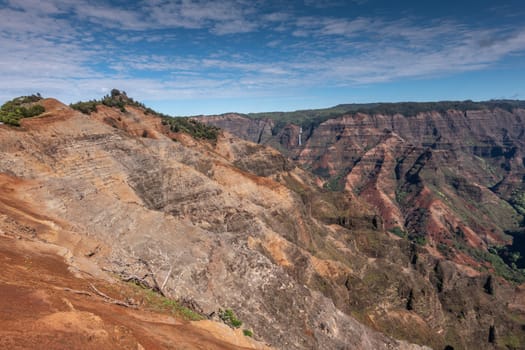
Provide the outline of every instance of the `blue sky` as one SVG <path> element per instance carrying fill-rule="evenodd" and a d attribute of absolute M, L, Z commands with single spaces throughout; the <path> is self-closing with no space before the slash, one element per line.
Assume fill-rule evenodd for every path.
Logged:
<path fill-rule="evenodd" d="M 131 96 L 162 112 L 177 115 L 213 114 L 231 111 L 252 112 L 328 107 L 341 103 L 450 100 L 525 99 L 525 1 L 475 1 L 307 0 L 301 1 L 197 0 L 89 1 L 57 0 L 0 0 L 0 103 L 16 96 L 39 92 L 43 95 L 55 97 L 67 103 L 101 97 L 113 88 L 124 90 Z"/>

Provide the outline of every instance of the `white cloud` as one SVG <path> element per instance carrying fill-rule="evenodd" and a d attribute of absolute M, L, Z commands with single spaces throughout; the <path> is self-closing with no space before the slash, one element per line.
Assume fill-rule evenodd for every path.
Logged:
<path fill-rule="evenodd" d="M 282 41 L 280 40 L 274 40 L 267 42 L 266 46 L 273 48 L 279 47 L 282 43 Z"/>
<path fill-rule="evenodd" d="M 128 8 L 97 2 L 90 3 L 70 0 L 11 0 L 8 5 L 0 10 L 0 46 L 6 54 L 0 55 L 0 100 L 37 91 L 60 98 L 68 102 L 100 96 L 103 89 L 117 87 L 143 99 L 238 97 L 258 94 L 270 97 L 276 90 L 323 86 L 342 86 L 385 82 L 408 78 L 431 77 L 483 69 L 494 65 L 507 56 L 525 51 L 525 26 L 512 28 L 477 28 L 445 19 L 422 23 L 410 19 L 388 20 L 383 18 L 357 17 L 351 19 L 314 16 L 294 18 L 291 12 L 270 12 L 259 16 L 257 3 L 245 1 L 146 0 Z M 218 40 L 217 36 L 230 35 L 233 41 L 241 37 L 233 34 L 261 31 L 261 42 L 252 42 L 257 52 L 226 45 L 222 49 L 199 55 L 182 54 L 177 50 L 185 33 L 182 29 L 198 29 L 199 40 L 204 42 Z M 148 52 L 149 46 L 161 44 L 165 49 L 161 55 Z M 65 12 L 73 14 L 73 18 L 64 16 Z"/>
<path fill-rule="evenodd" d="M 63 13 L 63 8 L 62 11 L 56 3 L 47 1 L 31 0 L 10 0 L 6 2 L 13 8 L 26 11 L 35 12 L 39 14 L 56 14 Z"/>
<path fill-rule="evenodd" d="M 338 0 L 304 0 L 305 7 L 306 6 L 308 6 L 321 9 L 324 8 L 339 7 L 344 5 L 345 3 L 344 1 Z M 354 0 L 351 2 L 365 1 L 367 0 Z"/>
<path fill-rule="evenodd" d="M 246 33 L 254 31 L 257 27 L 257 23 L 241 20 L 233 20 L 235 21 L 223 22 L 217 23 L 213 28 L 212 32 L 218 35 L 236 34 L 241 33 Z"/>
<path fill-rule="evenodd" d="M 128 29 L 135 30 L 144 30 L 150 28 L 151 24 L 137 11 L 128 10 L 106 5 L 95 5 L 91 3 L 79 3 L 74 6 L 75 15 L 81 20 L 85 20 L 90 21 L 108 28 Z"/>
<path fill-rule="evenodd" d="M 286 21 L 290 18 L 290 14 L 283 12 L 271 12 L 273 13 L 266 14 L 262 16 L 262 18 L 264 21 L 271 22 L 281 22 Z"/>
<path fill-rule="evenodd" d="M 254 30 L 258 27 L 258 23 L 250 16 L 256 12 L 252 2 L 237 1 L 233 0 L 219 1 L 188 0 L 168 1 L 149 0 L 145 2 L 144 7 L 140 9 L 141 13 L 146 15 L 147 25 L 151 28 L 175 28 L 198 29 L 207 29 L 218 35 L 222 35 L 238 33 L 246 33 Z"/>
<path fill-rule="evenodd" d="M 256 16 L 251 16 L 256 14 L 255 3 L 250 1 L 236 0 L 215 1 L 211 0 L 178 0 L 174 1 L 156 0 L 146 0 L 123 7 L 110 2 L 92 1 L 57 0 L 9 0 L 8 4 L 11 9 L 41 16 L 43 15 L 52 16 L 68 13 L 74 14 L 78 20 L 91 22 L 107 28 L 117 28 L 126 30 L 141 30 L 175 28 L 198 29 L 207 29 L 218 35 L 237 33 L 244 33 L 257 27 Z"/>

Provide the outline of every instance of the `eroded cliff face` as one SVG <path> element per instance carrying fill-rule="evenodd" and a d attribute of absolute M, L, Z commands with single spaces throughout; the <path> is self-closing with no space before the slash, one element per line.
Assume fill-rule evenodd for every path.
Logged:
<path fill-rule="evenodd" d="M 520 238 L 523 233 L 523 195 L 525 191 L 525 110 L 516 109 L 511 112 L 497 108 L 467 111 L 426 112 L 411 116 L 355 113 L 328 120 L 319 124 L 274 126 L 271 135 L 258 126 L 273 124 L 272 120 L 253 120 L 242 116 L 199 118 L 251 140 L 274 146 L 303 167 L 317 175 L 326 188 L 360 206 L 360 213 L 367 212 L 371 222 L 386 236 L 372 235 L 377 241 L 372 243 L 365 230 L 360 230 L 360 240 L 369 239 L 357 249 L 369 256 L 368 275 L 361 273 L 356 280 L 353 275 L 344 283 L 350 294 L 345 305 L 337 282 L 325 291 L 346 312 L 363 312 L 368 323 L 392 335 L 418 341 L 439 348 L 449 344 L 455 348 L 519 348 L 525 346 L 525 332 L 518 326 L 524 319 L 519 315 L 516 323 L 496 309 L 521 313 L 514 300 L 520 300 L 521 287 L 513 288 L 524 280 L 519 269 L 525 267 L 523 259 L 516 252 L 524 253 Z M 332 221 L 353 231 L 352 219 L 342 215 Z M 514 235 L 514 245 L 498 252 L 496 247 L 513 242 L 510 234 Z M 374 244 L 385 245 L 375 251 L 367 250 Z M 497 293 L 491 286 L 497 280 Z M 302 141 L 299 145 L 299 134 L 302 130 Z"/>
<path fill-rule="evenodd" d="M 503 231 L 516 229 L 520 223 L 519 208 L 512 206 L 523 193 L 525 134 L 525 110 L 517 109 L 511 112 L 500 109 L 459 112 L 452 110 L 446 113 L 428 112 L 409 117 L 401 115 L 370 115 L 358 113 L 328 120 L 319 125 L 304 129 L 300 146 L 298 126 L 287 125 L 278 130 L 274 129 L 271 138 L 259 125 L 273 125 L 271 120 L 253 120 L 239 116 L 201 118 L 200 120 L 220 126 L 250 140 L 260 139 L 262 143 L 275 145 L 287 155 L 323 179 L 328 187 L 346 190 L 363 198 L 382 216 L 386 229 L 399 228 L 413 233 L 426 231 L 430 233 L 427 238 L 437 243 L 453 229 L 464 229 L 461 224 L 468 226 L 467 238 L 473 240 L 470 229 L 484 242 L 468 242 L 472 246 L 506 241 Z M 426 210 L 427 225 L 416 224 L 410 212 L 416 205 Z M 449 210 L 444 221 L 431 216 L 433 213 L 445 208 Z M 254 135 L 267 135 L 263 138 Z"/>
<path fill-rule="evenodd" d="M 390 327 L 392 336 L 443 347 L 451 330 L 442 322 L 444 311 L 427 275 L 437 275 L 439 282 L 448 286 L 458 279 L 446 274 L 446 267 L 436 268 L 432 257 L 413 258 L 423 250 L 387 235 L 381 228 L 381 219 L 363 203 L 318 188 L 315 178 L 294 165 L 277 151 L 224 134 L 215 142 L 198 141 L 183 133 L 173 133 L 155 116 L 145 114 L 142 108 L 129 106 L 125 112 L 100 105 L 96 114 L 83 115 L 54 100 L 43 100 L 46 111 L 41 117 L 22 120 L 22 128 L 0 127 L 0 172 L 9 184 L 6 188 L 12 197 L 26 204 L 17 208 L 2 200 L 3 225 L 24 221 L 18 215 L 27 210 L 36 228 L 30 232 L 31 240 L 67 246 L 70 263 L 80 262 L 101 279 L 107 271 L 129 280 L 140 280 L 214 320 L 220 309 L 232 309 L 244 323 L 242 328 L 254 330 L 255 338 L 281 349 L 417 349 L 421 347 L 381 334 Z M 479 335 L 488 332 L 495 316 L 478 319 Z M 434 305 L 423 316 L 408 309 L 407 302 L 417 309 L 420 302 Z M 498 314 L 499 301 L 487 296 L 486 306 Z M 482 280 L 474 279 L 473 289 L 477 289 Z M 476 343 L 469 333 L 466 344 Z M 496 324 L 498 332 L 506 325 L 502 322 Z M 239 346 L 260 346 L 241 342 Z"/>

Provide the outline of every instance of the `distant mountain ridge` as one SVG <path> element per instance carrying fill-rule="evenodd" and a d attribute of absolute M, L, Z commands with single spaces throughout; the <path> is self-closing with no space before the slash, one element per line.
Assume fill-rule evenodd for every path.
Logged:
<path fill-rule="evenodd" d="M 353 113 L 374 114 L 383 114 L 390 115 L 401 114 L 405 116 L 414 116 L 419 113 L 435 111 L 442 112 L 449 110 L 457 110 L 461 111 L 489 109 L 501 109 L 509 111 L 518 108 L 525 109 L 525 101 L 519 100 L 501 99 L 475 102 L 470 100 L 460 101 L 413 102 L 388 102 L 366 103 L 353 103 L 341 104 L 327 108 L 298 110 L 294 111 L 284 112 L 277 111 L 273 112 L 243 113 L 225 113 L 220 115 L 234 114 L 254 119 L 270 119 L 275 121 L 279 125 L 287 123 L 291 123 L 305 127 L 347 114 Z"/>

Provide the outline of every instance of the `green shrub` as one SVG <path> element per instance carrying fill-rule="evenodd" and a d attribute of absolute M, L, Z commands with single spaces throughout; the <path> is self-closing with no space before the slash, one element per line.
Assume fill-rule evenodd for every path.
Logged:
<path fill-rule="evenodd" d="M 197 312 L 184 306 L 179 302 L 175 300 L 164 297 L 157 292 L 141 285 L 131 282 L 127 283 L 133 287 L 136 292 L 143 298 L 144 306 L 154 311 L 163 312 L 168 312 L 189 321 L 198 321 L 206 319 Z"/>
<path fill-rule="evenodd" d="M 173 118 L 169 117 L 167 118 L 163 118 L 162 124 L 170 126 L 169 127 L 172 132 L 183 132 L 188 134 L 196 138 L 200 139 L 217 140 L 219 133 L 220 129 L 214 126 L 205 124 L 193 119 L 185 117 L 177 117 Z"/>
<path fill-rule="evenodd" d="M 14 99 L 3 104 L 0 108 L 0 122 L 11 125 L 16 126 L 20 126 L 20 119 L 33 117 L 41 114 L 46 111 L 44 107 L 36 103 L 43 98 L 38 94 L 36 95 L 26 96 L 22 96 Z"/>
<path fill-rule="evenodd" d="M 243 323 L 242 321 L 238 319 L 231 309 L 228 309 L 224 310 L 220 309 L 219 312 L 219 318 L 226 324 L 233 328 L 239 328 Z"/>
<path fill-rule="evenodd" d="M 90 100 L 92 101 L 82 102 L 80 101 L 76 103 L 70 105 L 71 108 L 79 111 L 85 114 L 90 114 L 97 111 L 97 103 L 99 103 L 95 100 Z"/>
<path fill-rule="evenodd" d="M 397 236 L 402 237 L 400 238 L 405 238 L 407 237 L 407 233 L 404 231 L 398 226 L 397 226 L 393 228 L 389 230 L 389 231 Z"/>
<path fill-rule="evenodd" d="M 251 330 L 245 329 L 244 328 L 243 333 L 244 335 L 248 337 L 253 337 L 253 332 Z"/>
<path fill-rule="evenodd" d="M 426 239 L 424 236 L 418 235 L 409 235 L 409 240 L 413 241 L 417 244 L 423 246 L 427 243 Z"/>
<path fill-rule="evenodd" d="M 509 202 L 515 209 L 519 214 L 524 215 L 525 215 L 525 191 L 514 190 L 509 201 Z M 525 165 L 525 161 L 524 159 L 524 163 Z"/>
<path fill-rule="evenodd" d="M 445 257 L 448 259 L 452 259 L 454 256 L 454 250 L 448 245 L 444 243 L 439 243 L 437 246 L 437 250 Z"/>

